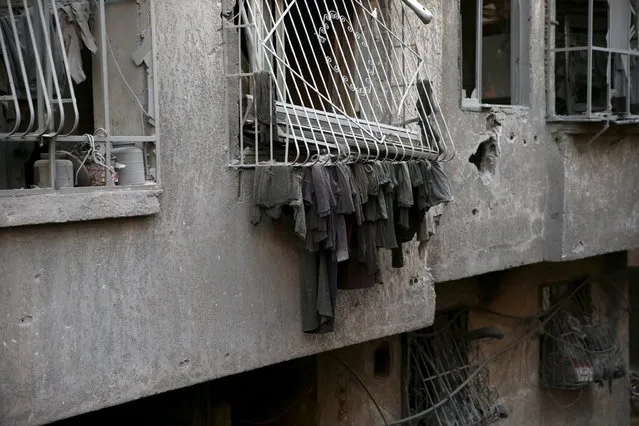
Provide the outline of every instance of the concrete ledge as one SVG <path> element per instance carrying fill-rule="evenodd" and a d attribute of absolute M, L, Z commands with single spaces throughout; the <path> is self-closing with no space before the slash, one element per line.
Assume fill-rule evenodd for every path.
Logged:
<path fill-rule="evenodd" d="M 4 191 L 0 192 L 0 227 L 12 227 L 52 223 L 61 223 L 92 220 L 153 215 L 160 212 L 159 197 L 162 191 L 158 187 L 154 186 L 149 188 L 130 188 L 98 189 L 80 188 L 54 191 L 50 190 L 30 190 Z"/>

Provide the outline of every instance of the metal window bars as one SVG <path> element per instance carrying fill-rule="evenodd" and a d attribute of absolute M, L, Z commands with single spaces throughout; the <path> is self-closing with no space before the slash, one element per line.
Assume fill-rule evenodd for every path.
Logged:
<path fill-rule="evenodd" d="M 456 425 L 484 425 L 494 423 L 508 416 L 507 411 L 496 389 L 489 386 L 488 369 L 482 365 L 477 342 L 481 339 L 492 338 L 503 339 L 503 333 L 492 326 L 467 332 L 467 309 L 456 312 L 438 315 L 433 326 L 427 329 L 406 334 L 404 393 L 405 414 L 414 418 L 409 425 Z"/>
<path fill-rule="evenodd" d="M 638 3 L 634 0 L 582 0 L 578 1 L 548 0 L 549 17 L 548 36 L 548 118 L 552 121 L 614 121 L 619 123 L 639 121 L 639 37 L 637 31 L 639 24 Z"/>
<path fill-rule="evenodd" d="M 416 0 L 404 0 L 405 4 L 381 0 L 238 0 L 234 10 L 223 20 L 227 46 L 231 53 L 227 59 L 226 70 L 230 85 L 238 88 L 237 96 L 227 93 L 230 110 L 237 104 L 240 121 L 238 138 L 240 147 L 231 146 L 231 166 L 252 167 L 263 164 L 309 165 L 321 161 L 359 161 L 424 159 L 446 161 L 454 157 L 454 145 L 431 82 L 426 76 L 424 57 L 420 53 L 422 39 L 409 45 L 403 36 L 409 21 L 407 14 L 422 25 L 433 18 Z"/>
<path fill-rule="evenodd" d="M 0 62 L 0 106 L 3 110 L 3 119 L 9 114 L 11 122 L 4 120 L 0 130 L 0 144 L 35 142 L 48 145 L 49 158 L 59 157 L 59 142 L 75 144 L 74 154 L 91 152 L 93 158 L 100 157 L 105 169 L 104 174 L 116 174 L 110 166 L 114 161 L 114 152 L 121 146 L 134 145 L 143 149 L 146 173 L 155 183 L 159 183 L 159 165 L 156 160 L 159 150 L 157 123 L 158 110 L 156 80 L 153 75 L 153 58 L 155 53 L 154 0 L 139 2 L 131 0 L 0 0 L 0 47 L 2 55 Z M 108 6 L 112 4 L 128 7 L 147 8 L 148 28 L 145 32 L 138 52 L 127 52 L 137 67 L 145 63 L 147 79 L 145 88 L 135 93 L 124 75 L 108 36 L 107 25 Z M 92 55 L 94 74 L 92 89 L 94 116 L 84 117 L 89 111 L 80 110 L 73 78 L 76 64 L 70 60 L 71 44 L 61 9 L 67 7 L 73 10 L 80 4 L 88 6 L 89 13 L 83 31 L 97 39 L 97 55 Z M 140 135 L 118 134 L 119 128 L 113 125 L 112 113 L 113 95 L 110 88 L 117 79 L 121 81 L 142 111 L 144 118 Z M 92 134 L 78 134 L 78 125 L 82 119 L 93 121 L 98 129 Z M 55 167 L 49 167 L 51 187 L 55 187 L 56 175 Z M 143 90 L 148 96 L 145 106 L 139 99 Z M 139 28 L 132 28 L 131 37 L 139 37 Z M 105 186 L 114 186 L 115 180 L 106 178 Z"/>
<path fill-rule="evenodd" d="M 542 290 L 542 307 L 548 316 L 540 341 L 541 356 L 540 373 L 540 382 L 543 387 L 562 389 L 577 389 L 593 383 L 611 382 L 625 376 L 626 370 L 618 335 L 619 331 L 613 320 L 614 315 L 606 311 L 605 306 L 609 301 L 601 287 L 590 280 L 585 280 L 574 284 L 546 286 Z"/>
<path fill-rule="evenodd" d="M 72 124 L 65 136 L 74 132 L 80 119 L 67 56 L 64 50 L 64 38 L 58 13 L 50 13 L 50 8 L 57 9 L 54 0 L 50 3 L 42 1 L 30 2 L 26 0 L 14 2 L 6 0 L 6 9 L 11 32 L 6 39 L 4 31 L 0 31 L 0 45 L 2 52 L 5 73 L 9 86 L 9 93 L 0 97 L 0 101 L 12 102 L 16 118 L 13 126 L 9 131 L 0 133 L 0 137 L 5 139 L 15 135 L 19 137 L 29 136 L 51 138 L 62 135 L 65 122 L 65 104 L 72 105 Z M 23 127 L 22 113 L 19 101 L 26 98 L 28 116 Z M 69 90 L 69 98 L 62 98 L 65 87 Z M 29 67 L 26 66 L 27 57 L 33 60 Z M 56 123 L 54 111 L 59 115 Z M 36 73 L 32 80 L 31 72 Z M 41 115 L 36 118 L 36 111 Z M 21 48 L 26 43 L 26 49 Z"/>

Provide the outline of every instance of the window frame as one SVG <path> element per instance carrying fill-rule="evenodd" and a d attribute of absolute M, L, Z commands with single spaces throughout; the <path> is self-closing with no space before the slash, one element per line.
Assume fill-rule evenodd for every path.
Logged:
<path fill-rule="evenodd" d="M 0 228 L 30 225 L 153 215 L 159 213 L 159 197 L 162 192 L 160 176 L 160 113 L 158 96 L 156 26 L 155 18 L 156 8 L 155 0 L 150 0 L 143 6 L 131 0 L 130 7 L 146 7 L 148 12 L 148 28 L 139 52 L 131 52 L 123 57 L 133 62 L 135 67 L 144 66 L 146 79 L 143 93 L 136 94 L 126 81 L 119 64 L 108 37 L 109 23 L 116 19 L 107 19 L 109 0 L 98 0 L 91 17 L 95 24 L 92 30 L 98 49 L 89 66 L 94 69 L 91 85 L 94 109 L 93 113 L 94 127 L 98 129 L 93 137 L 96 146 L 101 146 L 108 164 L 112 157 L 112 150 L 123 144 L 144 145 L 145 158 L 150 149 L 152 161 L 148 166 L 152 168 L 154 180 L 142 185 L 127 185 L 117 186 L 107 171 L 105 186 L 78 186 L 55 189 L 56 167 L 49 167 L 51 186 L 31 189 L 0 189 Z M 143 119 L 145 131 L 137 136 L 128 136 L 124 133 L 112 132 L 111 106 L 115 104 L 109 88 L 116 79 L 121 79 L 128 90 L 137 97 L 147 96 L 146 114 Z M 87 136 L 76 134 L 47 136 L 50 128 L 71 124 L 66 120 L 60 124 L 56 113 L 53 112 L 50 126 L 45 128 L 44 136 L 33 132 L 23 135 L 19 132 L 0 135 L 0 143 L 23 142 L 43 143 L 47 145 L 49 158 L 55 158 L 59 142 L 79 143 L 87 141 Z M 42 84 L 38 81 L 38 96 L 33 98 L 34 105 L 42 102 L 37 100 L 49 96 L 52 103 L 59 103 L 54 91 L 51 95 L 42 95 Z M 44 122 L 43 113 L 36 113 L 36 131 Z M 43 65 L 46 70 L 45 80 L 50 85 L 52 69 Z M 77 109 L 77 101 L 72 86 L 70 103 Z M 46 53 L 47 48 L 41 40 L 35 45 Z M 48 11 L 49 4 L 48 0 L 38 0 Z M 51 32 L 49 37 L 58 37 L 58 31 Z M 136 53 L 142 53 L 144 57 L 132 58 Z M 66 49 L 63 56 L 68 61 Z M 83 116 L 81 110 L 76 117 Z M 134 34 L 140 34 L 137 27 Z M 115 7 L 111 13 L 118 12 Z"/>
<path fill-rule="evenodd" d="M 510 66 L 511 82 L 510 86 L 511 100 L 509 104 L 495 104 L 482 102 L 483 66 L 483 12 L 484 0 L 474 0 L 476 8 L 475 58 L 474 62 L 475 76 L 475 92 L 478 97 L 466 97 L 462 87 L 461 94 L 461 108 L 467 110 L 480 110 L 486 108 L 509 108 L 528 107 L 530 103 L 530 79 L 529 75 L 530 63 L 530 0 L 511 0 L 510 21 Z M 464 48 L 462 33 L 463 18 L 461 12 L 461 2 L 460 4 L 460 18 L 461 22 L 460 29 L 460 79 L 463 88 L 464 74 L 464 64 L 463 60 Z"/>
<path fill-rule="evenodd" d="M 610 47 L 610 35 L 615 31 L 620 31 L 616 36 L 630 37 L 630 24 L 628 28 L 628 35 L 620 34 L 627 28 L 622 25 L 613 25 L 612 3 L 619 2 L 626 8 L 627 15 L 631 18 L 630 0 L 609 0 L 609 14 L 607 32 L 607 47 L 596 46 L 593 39 L 594 28 L 594 0 L 588 0 L 588 16 L 587 20 L 588 28 L 588 39 L 584 46 L 572 47 L 557 47 L 556 40 L 556 28 L 559 23 L 557 19 L 557 0 L 546 0 L 547 43 L 545 56 L 547 65 L 546 74 L 547 110 L 546 121 L 551 122 L 573 122 L 577 123 L 600 122 L 622 124 L 631 124 L 639 122 L 639 112 L 633 115 L 630 110 L 631 96 L 631 75 L 629 71 L 626 80 L 626 102 L 627 114 L 613 112 L 610 82 L 614 75 L 610 65 L 612 54 L 627 55 L 628 59 L 632 57 L 639 57 L 639 48 L 633 50 L 630 46 L 630 38 L 627 39 L 628 44 L 627 49 L 621 49 Z M 581 114 L 558 114 L 556 110 L 557 84 L 556 66 L 558 54 L 585 50 L 588 56 L 586 92 L 586 111 Z M 593 56 L 594 52 L 608 53 L 607 86 L 606 92 L 607 106 L 604 112 L 593 112 Z M 635 31 L 639 31 L 639 8 L 635 14 Z M 627 68 L 630 72 L 630 63 Z M 624 15 L 623 11 L 618 15 Z"/>

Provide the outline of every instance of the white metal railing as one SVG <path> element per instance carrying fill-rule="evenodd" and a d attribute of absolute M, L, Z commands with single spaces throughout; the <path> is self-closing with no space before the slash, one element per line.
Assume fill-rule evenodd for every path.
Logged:
<path fill-rule="evenodd" d="M 415 0 L 404 0 L 405 4 L 383 0 L 238 0 L 235 10 L 224 20 L 226 43 L 231 56 L 227 58 L 227 77 L 238 86 L 237 96 L 229 95 L 229 107 L 239 103 L 239 148 L 232 150 L 232 166 L 249 167 L 274 162 L 295 165 L 315 164 L 321 158 L 351 161 L 427 159 L 448 160 L 454 156 L 454 145 L 430 80 L 426 77 L 425 62 L 418 43 L 409 44 L 403 37 L 406 14 L 418 19 L 421 26 L 431 21 L 433 15 Z"/>
<path fill-rule="evenodd" d="M 10 132 L 0 133 L 0 138 L 6 138 L 15 135 L 22 137 L 30 136 L 41 137 L 54 137 L 62 134 L 63 127 L 66 121 L 64 104 L 71 104 L 73 111 L 72 125 L 65 135 L 75 132 L 79 119 L 79 114 L 67 56 L 64 47 L 64 37 L 58 13 L 50 13 L 57 10 L 55 0 L 46 1 L 40 0 L 30 3 L 26 0 L 18 1 L 6 0 L 7 21 L 11 29 L 11 35 L 5 39 L 4 31 L 0 31 L 0 46 L 11 93 L 0 97 L 0 100 L 14 104 L 16 120 Z M 23 122 L 20 100 L 26 100 L 28 113 Z M 68 86 L 69 98 L 63 98 L 64 85 Z M 27 68 L 25 53 L 33 60 Z M 36 93 L 32 93 L 32 81 L 35 77 Z M 40 116 L 36 117 L 37 108 L 34 102 L 38 102 Z M 57 121 L 54 112 L 58 114 Z"/>
<path fill-rule="evenodd" d="M 112 163 L 113 153 L 119 146 L 135 144 L 144 150 L 146 171 L 152 166 L 153 184 L 159 181 L 159 165 L 156 161 L 159 151 L 157 87 L 153 66 L 155 51 L 154 0 L 137 1 L 133 0 L 0 0 L 0 64 L 4 69 L 0 70 L 0 78 L 6 78 L 6 86 L 0 95 L 0 102 L 12 115 L 13 120 L 7 128 L 0 131 L 0 144 L 14 142 L 36 142 L 47 145 L 50 158 L 54 158 L 61 143 L 74 143 L 80 153 L 99 157 L 107 170 Z M 148 29 L 131 28 L 131 37 L 143 35 L 138 52 L 125 51 L 125 56 L 137 66 L 145 65 L 147 79 L 143 89 L 134 90 L 122 70 L 108 36 L 107 8 L 113 3 L 125 7 L 147 8 Z M 69 54 L 72 41 L 65 31 L 63 8 L 80 14 L 79 6 L 86 7 L 85 37 L 95 37 L 92 90 L 94 111 L 79 110 L 73 68 Z M 119 127 L 113 125 L 112 106 L 116 104 L 120 107 L 122 99 L 114 98 L 110 86 L 122 83 L 124 90 L 118 92 L 134 98 L 143 119 L 142 129 L 139 134 L 121 133 Z M 90 134 L 80 134 L 77 129 L 81 119 L 93 120 L 97 128 Z M 50 167 L 51 183 L 55 183 L 55 167 Z M 114 186 L 114 179 L 106 179 L 106 186 Z M 149 95 L 145 101 L 139 101 L 143 92 Z M 120 46 L 115 46 L 115 50 L 122 53 Z M 92 111 L 93 117 L 84 117 Z"/>

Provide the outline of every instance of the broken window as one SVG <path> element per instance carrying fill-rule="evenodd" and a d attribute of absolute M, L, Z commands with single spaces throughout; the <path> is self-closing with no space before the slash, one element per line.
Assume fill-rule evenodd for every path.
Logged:
<path fill-rule="evenodd" d="M 0 5 L 0 156 L 0 190 L 30 190 L 35 188 L 57 190 L 75 187 L 108 187 L 156 184 L 158 180 L 156 161 L 157 140 L 155 133 L 157 109 L 154 95 L 152 25 L 152 0 L 95 1 L 9 0 Z"/>
<path fill-rule="evenodd" d="M 528 0 L 461 0 L 462 76 L 462 106 L 493 105 L 526 105 L 528 101 L 528 42 L 529 26 L 527 17 L 528 7 Z"/>
<path fill-rule="evenodd" d="M 234 142 L 231 147 L 231 164 L 237 167 L 253 167 L 267 162 L 300 165 L 332 160 L 366 160 L 451 159 L 454 151 L 448 128 L 433 94 L 435 84 L 426 77 L 423 39 L 408 40 L 408 32 L 424 30 L 432 16 L 417 0 L 391 1 L 384 0 L 314 1 L 288 0 L 239 0 L 223 21 L 228 51 L 226 69 L 230 83 L 229 106 L 240 118 L 240 123 L 229 123 Z"/>
<path fill-rule="evenodd" d="M 488 371 L 480 356 L 479 341 L 485 339 L 503 339 L 503 332 L 498 328 L 491 326 L 468 331 L 468 310 L 464 309 L 438 314 L 435 318 L 433 326 L 423 330 L 405 334 L 405 350 L 404 403 L 412 424 L 437 425 L 489 425 L 509 416 L 507 411 L 496 389 L 489 386 Z"/>
<path fill-rule="evenodd" d="M 574 282 L 556 284 L 541 287 L 541 303 L 543 330 L 540 337 L 541 362 L 540 367 L 540 382 L 543 387 L 566 389 L 578 389 L 592 383 L 609 384 L 614 380 L 625 376 L 625 363 L 622 356 L 618 325 L 614 319 L 616 315 L 613 301 L 602 286 L 592 280 L 587 279 Z"/>
<path fill-rule="evenodd" d="M 549 88 L 549 120 L 587 121 L 633 121 L 639 118 L 639 62 L 638 9 L 639 3 L 635 0 L 552 0 L 550 4 L 549 44 L 548 49 L 552 73 Z"/>

